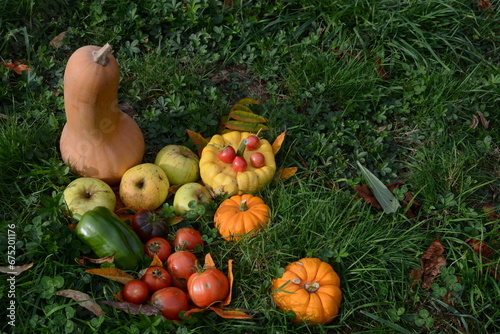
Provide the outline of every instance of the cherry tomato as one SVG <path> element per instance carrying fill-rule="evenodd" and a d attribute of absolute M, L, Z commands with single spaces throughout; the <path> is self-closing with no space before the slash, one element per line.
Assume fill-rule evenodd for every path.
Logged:
<path fill-rule="evenodd" d="M 197 257 L 191 252 L 186 250 L 182 250 L 173 253 L 167 260 L 166 266 L 167 270 L 171 276 L 171 285 L 182 289 L 187 291 L 187 282 L 189 278 L 192 274 L 196 272 Z"/>
<path fill-rule="evenodd" d="M 237 172 L 243 172 L 245 171 L 247 167 L 247 163 L 245 159 L 243 157 L 237 156 L 236 156 L 233 161 L 232 164 L 233 169 Z"/>
<path fill-rule="evenodd" d="M 164 221 L 152 211 L 148 209 L 143 209 L 136 212 L 132 218 L 131 223 L 132 228 L 143 242 L 146 242 L 150 239 L 154 237 L 161 237 L 166 238 L 168 235 L 168 224 Z"/>
<path fill-rule="evenodd" d="M 149 289 L 150 293 L 152 293 L 160 289 L 170 286 L 171 280 L 171 276 L 165 268 L 158 266 L 150 266 L 145 272 L 141 279 L 143 281 L 146 283 Z"/>
<path fill-rule="evenodd" d="M 186 227 L 178 229 L 175 234 L 175 238 L 173 244 L 174 249 L 179 250 L 183 249 L 187 250 L 194 251 L 197 245 L 203 246 L 204 244 L 201 233 L 193 228 Z"/>
<path fill-rule="evenodd" d="M 160 237 L 156 237 L 151 239 L 146 242 L 145 247 L 146 254 L 152 258 L 156 255 L 162 262 L 167 260 L 172 252 L 172 247 L 169 242 L 164 238 Z"/>
<path fill-rule="evenodd" d="M 149 297 L 149 289 L 147 284 L 141 280 L 134 279 L 126 283 L 122 291 L 122 295 L 125 301 L 136 304 L 141 304 L 147 301 Z"/>
<path fill-rule="evenodd" d="M 246 150 L 251 151 L 255 150 L 256 149 L 260 146 L 260 140 L 257 136 L 253 135 L 251 135 L 246 138 L 247 142 L 246 146 Z"/>
<path fill-rule="evenodd" d="M 258 168 L 260 168 L 264 166 L 265 164 L 265 157 L 262 153 L 258 152 L 253 152 L 250 157 L 250 161 L 253 167 Z"/>
<path fill-rule="evenodd" d="M 158 290 L 151 295 L 150 303 L 159 309 L 164 317 L 170 320 L 181 320 L 179 313 L 182 311 L 186 311 L 189 309 L 188 298 L 187 294 L 179 288 L 173 287 L 168 287 Z"/>
<path fill-rule="evenodd" d="M 187 283 L 188 293 L 193 303 L 200 307 L 206 307 L 217 301 L 223 301 L 227 296 L 229 292 L 229 282 L 227 276 L 219 270 L 213 267 L 211 267 L 200 273 L 195 273 L 191 275 Z"/>
<path fill-rule="evenodd" d="M 236 153 L 235 149 L 231 146 L 227 146 L 219 152 L 218 157 L 221 161 L 227 163 L 231 163 L 234 159 L 236 157 Z"/>

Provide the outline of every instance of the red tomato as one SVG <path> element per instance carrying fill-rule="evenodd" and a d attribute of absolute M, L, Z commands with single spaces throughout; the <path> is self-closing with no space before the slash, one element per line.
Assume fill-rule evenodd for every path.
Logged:
<path fill-rule="evenodd" d="M 167 260 L 166 267 L 172 279 L 170 284 L 187 291 L 187 282 L 189 278 L 192 274 L 196 272 L 197 257 L 191 252 L 186 250 L 182 250 L 173 253 Z"/>
<path fill-rule="evenodd" d="M 136 212 L 132 218 L 131 223 L 132 228 L 143 242 L 146 242 L 150 239 L 154 237 L 161 237 L 166 238 L 168 235 L 168 224 L 159 217 L 152 211 L 148 209 L 143 209 Z"/>
<path fill-rule="evenodd" d="M 247 163 L 245 159 L 243 157 L 237 156 L 236 156 L 233 161 L 232 164 L 233 169 L 237 172 L 243 172 L 245 171 L 247 167 Z"/>
<path fill-rule="evenodd" d="M 187 283 L 188 293 L 193 303 L 200 307 L 206 307 L 217 301 L 223 301 L 227 296 L 229 292 L 229 281 L 225 274 L 213 267 L 207 269 L 200 273 L 195 273 L 191 275 Z"/>
<path fill-rule="evenodd" d="M 141 304 L 147 301 L 149 297 L 149 290 L 148 285 L 144 282 L 140 280 L 131 280 L 125 284 L 122 291 L 122 295 L 125 301 L 136 304 Z"/>
<path fill-rule="evenodd" d="M 246 148 L 248 151 L 252 151 L 256 149 L 260 146 L 260 140 L 257 136 L 253 135 L 251 135 L 245 139 L 247 140 Z"/>
<path fill-rule="evenodd" d="M 180 289 L 175 287 L 167 287 L 154 292 L 152 296 L 151 295 L 150 303 L 159 309 L 164 317 L 170 320 L 181 320 L 179 313 L 182 311 L 187 311 L 189 308 L 188 302 L 188 298 L 186 293 Z"/>
<path fill-rule="evenodd" d="M 174 238 L 173 245 L 174 249 L 179 250 L 183 249 L 187 250 L 194 251 L 197 245 L 203 246 L 204 244 L 201 233 L 193 228 L 186 227 L 180 229 L 176 231 L 175 236 L 175 240 Z"/>
<path fill-rule="evenodd" d="M 160 237 L 156 237 L 151 239 L 146 242 L 145 247 L 146 254 L 152 258 L 154 258 L 154 255 L 157 255 L 162 262 L 167 260 L 170 255 L 172 251 L 172 247 L 168 241 L 164 238 Z"/>
<path fill-rule="evenodd" d="M 264 166 L 265 164 L 265 157 L 262 153 L 258 152 L 254 152 L 250 157 L 250 161 L 253 167 L 258 168 L 260 168 Z"/>
<path fill-rule="evenodd" d="M 236 153 L 235 149 L 231 146 L 227 146 L 219 152 L 218 157 L 221 161 L 227 163 L 231 163 L 234 159 L 236 157 Z"/>
<path fill-rule="evenodd" d="M 171 276 L 165 268 L 157 266 L 150 266 L 145 272 L 141 279 L 143 281 L 146 283 L 149 289 L 150 293 L 152 293 L 160 289 L 170 286 L 171 280 Z"/>

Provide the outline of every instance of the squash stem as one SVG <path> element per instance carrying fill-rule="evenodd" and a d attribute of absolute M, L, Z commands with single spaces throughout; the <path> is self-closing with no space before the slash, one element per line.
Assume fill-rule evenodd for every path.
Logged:
<path fill-rule="evenodd" d="M 241 211 L 247 211 L 248 209 L 247 202 L 246 198 L 245 200 L 242 200 L 240 204 L 239 209 Z"/>
<path fill-rule="evenodd" d="M 320 288 L 320 284 L 319 283 L 314 281 L 309 281 L 311 282 L 307 282 L 304 286 L 304 289 L 310 293 L 314 293 Z"/>
<path fill-rule="evenodd" d="M 112 48 L 110 44 L 106 43 L 102 48 L 97 51 L 93 51 L 93 58 L 96 63 L 102 66 L 106 66 L 109 60 L 108 56 L 111 52 Z"/>

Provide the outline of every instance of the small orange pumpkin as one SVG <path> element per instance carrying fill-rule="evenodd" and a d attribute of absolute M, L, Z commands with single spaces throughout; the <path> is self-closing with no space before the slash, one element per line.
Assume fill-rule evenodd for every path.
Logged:
<path fill-rule="evenodd" d="M 288 311 L 294 311 L 296 316 L 294 322 L 306 321 L 310 325 L 317 323 L 322 324 L 326 324 L 332 321 L 337 315 L 342 299 L 342 293 L 340 289 L 340 278 L 334 270 L 331 265 L 316 258 L 303 258 L 301 260 L 288 264 L 282 277 L 272 280 L 273 294 L 273 299 L 280 310 Z"/>
<path fill-rule="evenodd" d="M 221 203 L 215 213 L 214 218 L 215 225 L 225 240 L 232 241 L 238 240 L 244 235 L 250 233 L 254 233 L 262 229 L 267 226 L 269 219 L 270 209 L 260 197 L 247 194 L 242 195 L 234 195 Z"/>
<path fill-rule="evenodd" d="M 63 129 L 60 140 L 60 148 L 63 161 L 67 163 L 74 172 L 82 176 L 98 178 L 111 185 L 117 185 L 125 171 L 142 162 L 145 149 L 145 144 L 142 132 L 133 118 L 119 110 L 118 103 L 119 68 L 116 60 L 111 53 L 111 46 L 107 43 L 104 47 L 90 46 L 81 47 L 72 54 L 67 63 L 64 75 L 64 102 L 67 121 Z"/>

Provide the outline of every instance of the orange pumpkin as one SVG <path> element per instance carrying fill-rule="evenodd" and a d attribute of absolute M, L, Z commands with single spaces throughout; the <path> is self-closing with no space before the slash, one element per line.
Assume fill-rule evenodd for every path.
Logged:
<path fill-rule="evenodd" d="M 117 97 L 119 80 L 119 69 L 117 61 L 111 53 L 111 46 L 107 44 L 101 48 L 94 46 L 84 46 L 75 51 L 68 60 L 64 75 L 64 102 L 67 121 L 63 129 L 60 140 L 60 147 L 62 158 L 69 165 L 73 172 L 83 176 L 98 178 L 111 185 L 117 185 L 125 171 L 142 162 L 145 146 L 143 135 L 138 125 L 130 116 L 119 110 Z"/>
<path fill-rule="evenodd" d="M 270 209 L 260 197 L 255 196 L 248 194 L 242 195 L 234 195 L 221 203 L 215 213 L 214 218 L 215 225 L 225 240 L 232 241 L 238 240 L 243 236 L 249 233 L 254 233 L 267 226 L 269 219 Z"/>
<path fill-rule="evenodd" d="M 340 278 L 329 264 L 316 258 L 304 258 L 286 266 L 284 274 L 279 278 L 272 280 L 273 294 L 273 299 L 278 307 L 285 311 L 294 311 L 296 316 L 294 322 L 306 321 L 309 325 L 317 323 L 322 324 L 326 324 L 332 321 L 338 313 L 342 297 L 342 293 L 340 289 Z"/>

